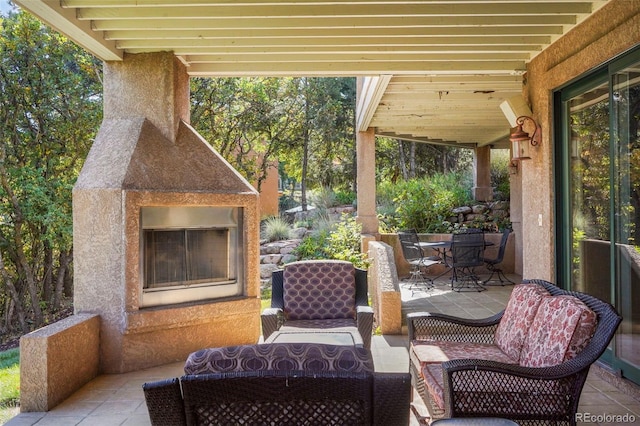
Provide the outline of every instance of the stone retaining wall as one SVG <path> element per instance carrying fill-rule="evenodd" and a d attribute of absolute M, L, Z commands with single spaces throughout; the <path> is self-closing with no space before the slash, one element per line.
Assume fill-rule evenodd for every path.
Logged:
<path fill-rule="evenodd" d="M 293 250 L 300 244 L 301 239 L 292 239 L 265 243 L 260 246 L 260 277 L 261 281 L 270 280 L 272 272 L 278 269 L 281 269 L 282 265 L 295 261 L 300 259 L 296 255 L 292 254 Z"/>
<path fill-rule="evenodd" d="M 461 206 L 452 210 L 452 215 L 447 219 L 454 227 L 463 225 L 467 227 L 478 227 L 481 223 L 483 229 L 498 232 L 502 227 L 510 222 L 510 218 L 509 201 L 496 201 L 492 202 L 475 204 L 468 206 Z"/>

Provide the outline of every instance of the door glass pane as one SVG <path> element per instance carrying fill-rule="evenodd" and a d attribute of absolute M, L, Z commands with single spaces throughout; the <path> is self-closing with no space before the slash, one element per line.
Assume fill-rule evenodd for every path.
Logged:
<path fill-rule="evenodd" d="M 640 203 L 640 64 L 613 75 L 612 111 L 615 125 L 612 134 L 616 144 L 615 169 L 615 206 L 616 269 L 616 290 L 618 302 L 617 307 L 624 319 L 618 330 L 616 341 L 616 351 L 617 357 L 635 366 L 640 365 Z"/>
<path fill-rule="evenodd" d="M 604 300 L 610 301 L 610 177 L 609 90 L 608 83 L 604 83 L 569 100 L 570 156 L 570 164 L 571 228 L 572 234 L 571 261 L 572 289 L 591 294 Z"/>

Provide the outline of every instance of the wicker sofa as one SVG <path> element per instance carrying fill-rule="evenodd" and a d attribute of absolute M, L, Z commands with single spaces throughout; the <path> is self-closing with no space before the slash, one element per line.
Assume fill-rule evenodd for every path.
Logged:
<path fill-rule="evenodd" d="M 370 348 L 373 324 L 373 310 L 368 304 L 367 271 L 355 267 L 351 262 L 334 260 L 309 260 L 289 263 L 283 269 L 272 272 L 272 292 L 271 307 L 264 310 L 261 316 L 263 336 L 265 340 L 276 331 L 290 331 L 298 329 L 312 330 L 317 329 L 338 329 L 360 335 L 365 348 Z"/>
<path fill-rule="evenodd" d="M 544 280 L 528 280 L 515 286 L 505 310 L 490 318 L 479 320 L 464 319 L 440 314 L 412 313 L 407 316 L 410 345 L 410 367 L 413 384 L 425 402 L 433 419 L 455 417 L 498 417 L 511 419 L 521 424 L 574 424 L 580 395 L 590 367 L 605 351 L 622 319 L 611 305 L 586 294 L 565 291 Z"/>
<path fill-rule="evenodd" d="M 382 425 L 407 425 L 409 421 L 411 392 L 409 373 L 377 373 L 373 371 L 373 362 L 369 351 L 364 348 L 307 343 L 293 344 L 279 344 L 275 343 L 206 349 L 192 353 L 185 364 L 185 376 L 143 384 L 143 390 L 152 425 L 283 424 L 333 425 L 337 424 Z"/>

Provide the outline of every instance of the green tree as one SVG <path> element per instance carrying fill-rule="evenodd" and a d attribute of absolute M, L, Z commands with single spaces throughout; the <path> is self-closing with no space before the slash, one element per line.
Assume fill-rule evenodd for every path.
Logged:
<path fill-rule="evenodd" d="M 423 143 L 419 143 L 394 139 L 378 137 L 376 141 L 376 174 L 379 181 L 396 183 L 400 180 L 409 180 L 429 176 L 436 174 L 459 173 L 466 171 L 472 166 L 473 156 L 473 151 L 469 149 Z"/>
<path fill-rule="evenodd" d="M 261 184 L 266 178 L 272 160 L 278 158 L 279 154 L 287 147 L 296 145 L 301 129 L 302 106 L 297 79 L 287 78 L 195 78 L 191 80 L 191 99 L 192 105 L 191 120 L 198 132 L 228 161 L 249 180 L 256 183 L 259 189 Z"/>
<path fill-rule="evenodd" d="M 95 59 L 27 13 L 19 12 L 3 18 L 0 39 L 0 279 L 0 331 L 9 332 L 16 323 L 22 333 L 43 325 L 62 307 L 65 288 L 70 292 L 72 252 L 71 190 L 88 152 L 101 118 L 102 99 L 101 68 Z"/>
<path fill-rule="evenodd" d="M 286 163 L 284 170 L 288 176 L 301 183 L 304 204 L 307 189 L 313 189 L 330 187 L 338 190 L 355 191 L 356 173 L 355 128 L 355 78 L 304 78 L 299 80 L 301 103 L 304 112 L 301 125 L 299 138 L 294 139 L 294 144 L 287 147 L 287 151 L 282 153 L 281 159 Z"/>
<path fill-rule="evenodd" d="M 259 185 L 266 177 L 270 161 L 276 158 L 285 164 L 283 170 L 291 180 L 304 183 L 304 188 L 328 187 L 354 190 L 355 186 L 355 78 L 196 78 L 191 81 L 192 109 L 191 117 L 195 127 L 212 146 L 246 177 Z"/>

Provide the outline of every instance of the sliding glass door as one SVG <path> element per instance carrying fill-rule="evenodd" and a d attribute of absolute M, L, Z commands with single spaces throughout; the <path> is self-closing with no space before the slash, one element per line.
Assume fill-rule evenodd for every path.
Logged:
<path fill-rule="evenodd" d="M 615 155 L 613 163 L 614 198 L 615 218 L 614 226 L 616 278 L 617 308 L 624 319 L 616 339 L 615 355 L 625 364 L 637 370 L 640 366 L 640 180 L 640 60 L 636 63 L 626 66 L 612 74 L 611 84 L 612 112 L 612 140 L 615 146 Z"/>
<path fill-rule="evenodd" d="M 605 357 L 615 369 L 640 384 L 640 121 L 640 51 L 636 51 L 612 62 L 581 80 L 556 92 L 556 141 L 556 172 L 558 196 L 556 206 L 558 269 L 558 282 L 567 283 L 566 287 L 591 294 L 613 304 L 624 318 L 614 342 Z"/>

